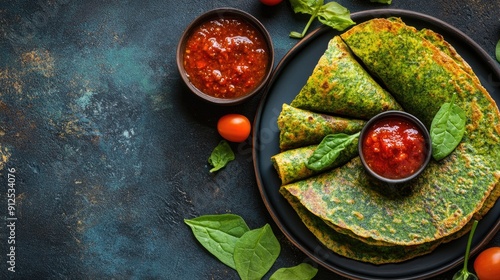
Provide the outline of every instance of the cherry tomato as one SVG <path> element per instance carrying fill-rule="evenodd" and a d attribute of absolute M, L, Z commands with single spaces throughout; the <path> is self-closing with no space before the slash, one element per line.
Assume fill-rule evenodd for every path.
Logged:
<path fill-rule="evenodd" d="M 474 269 L 479 280 L 495 280 L 499 279 L 500 275 L 500 247 L 491 247 L 481 252 L 476 258 L 474 262 Z"/>
<path fill-rule="evenodd" d="M 273 6 L 278 4 L 282 2 L 282 0 L 260 0 L 260 2 L 264 4 L 269 6 Z"/>
<path fill-rule="evenodd" d="M 251 124 L 249 120 L 245 116 L 238 114 L 229 114 L 220 118 L 218 122 L 217 127 L 219 134 L 225 139 L 232 142 L 242 142 L 246 140 L 250 134 L 251 128 Z"/>

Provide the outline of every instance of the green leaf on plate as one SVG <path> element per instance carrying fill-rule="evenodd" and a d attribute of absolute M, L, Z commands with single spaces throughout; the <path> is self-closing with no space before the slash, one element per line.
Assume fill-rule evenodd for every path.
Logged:
<path fill-rule="evenodd" d="M 333 164 L 341 152 L 346 149 L 349 145 L 358 139 L 360 132 L 350 135 L 342 133 L 332 134 L 325 136 L 308 160 L 306 164 L 307 168 L 317 171 L 321 171 L 327 168 Z"/>
<path fill-rule="evenodd" d="M 440 160 L 449 155 L 458 145 L 461 141 L 465 132 L 466 116 L 464 110 L 455 104 L 456 94 L 454 94 L 450 103 L 444 103 L 436 114 L 431 124 L 430 133 L 432 144 L 432 155 L 435 160 Z"/>
<path fill-rule="evenodd" d="M 201 244 L 205 248 L 223 263 L 236 270 L 236 267 L 233 256 L 235 246 L 240 237 L 250 230 L 249 228 L 244 220 L 240 216 L 232 214 L 220 214 L 218 215 L 206 215 L 191 219 L 185 219 L 184 221 L 192 230 L 195 237 Z"/>

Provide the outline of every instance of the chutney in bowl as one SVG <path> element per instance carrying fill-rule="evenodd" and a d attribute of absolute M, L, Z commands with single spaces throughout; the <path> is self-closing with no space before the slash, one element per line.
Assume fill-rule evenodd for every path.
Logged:
<path fill-rule="evenodd" d="M 425 169 L 431 158 L 432 150 L 430 134 L 427 129 L 419 119 L 408 113 L 400 111 L 387 111 L 377 115 L 368 121 L 360 133 L 358 148 L 361 161 L 369 174 L 376 179 L 385 183 L 394 184 L 404 183 L 409 181 L 416 177 Z"/>
<path fill-rule="evenodd" d="M 257 94 L 265 85 L 271 74 L 274 58 L 274 52 L 272 42 L 269 34 L 262 24 L 253 16 L 241 10 L 230 8 L 220 8 L 204 13 L 193 21 L 187 28 L 178 44 L 177 53 L 177 63 L 180 74 L 185 83 L 192 92 L 203 99 L 213 103 L 224 105 L 231 105 L 240 103 Z"/>

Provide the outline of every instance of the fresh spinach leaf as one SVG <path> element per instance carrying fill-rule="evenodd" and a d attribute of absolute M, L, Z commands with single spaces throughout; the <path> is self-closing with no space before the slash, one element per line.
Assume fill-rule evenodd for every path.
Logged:
<path fill-rule="evenodd" d="M 315 268 L 309 264 L 305 263 L 302 263 L 296 266 L 288 268 L 279 268 L 276 272 L 272 274 L 269 280 L 309 280 L 314 278 L 317 273 L 318 269 Z"/>
<path fill-rule="evenodd" d="M 370 0 L 370 2 L 374 2 L 386 4 L 391 4 L 392 2 L 392 0 Z"/>
<path fill-rule="evenodd" d="M 359 138 L 360 132 L 350 135 L 342 133 L 332 134 L 325 136 L 321 142 L 309 158 L 306 164 L 307 168 L 317 171 L 321 171 L 327 168 L 333 164 L 341 152 L 344 150 L 357 139 Z"/>
<path fill-rule="evenodd" d="M 227 165 L 227 163 L 235 159 L 235 155 L 227 141 L 223 140 L 222 140 L 212 152 L 208 160 L 208 162 L 214 167 L 209 171 L 212 173 L 219 170 Z"/>
<path fill-rule="evenodd" d="M 192 230 L 195 237 L 201 244 L 205 248 L 223 263 L 236 270 L 236 266 L 233 257 L 235 246 L 240 237 L 250 230 L 245 221 L 240 216 L 232 214 L 220 214 L 218 215 L 206 215 L 191 219 L 185 219 L 184 221 Z"/>
<path fill-rule="evenodd" d="M 253 279 L 261 279 L 269 270 L 277 259 L 281 249 L 280 245 L 269 224 L 267 224 L 261 228 L 252 230 L 245 233 L 236 243 L 234 251 L 234 260 L 238 274 L 242 280 Z"/>
<path fill-rule="evenodd" d="M 435 160 L 441 160 L 450 154 L 458 145 L 461 141 L 465 132 L 466 116 L 464 110 L 455 104 L 456 94 L 454 94 L 450 103 L 444 103 L 436 114 L 431 124 L 430 133 L 432 144 L 432 155 Z"/>
<path fill-rule="evenodd" d="M 328 2 L 319 9 L 318 16 L 318 20 L 322 23 L 335 29 L 341 31 L 345 29 L 350 26 L 355 24 L 355 22 L 351 20 L 350 13 L 348 9 L 342 6 L 336 2 Z"/>
<path fill-rule="evenodd" d="M 301 13 L 308 14 L 312 15 L 317 12 L 318 9 L 323 5 L 324 1 L 322 0 L 290 0 L 291 5 L 295 13 Z"/>
<path fill-rule="evenodd" d="M 299 39 L 304 37 L 315 18 L 317 18 L 320 22 L 337 30 L 341 31 L 350 26 L 355 24 L 355 22 L 351 20 L 349 10 L 336 2 L 329 2 L 325 4 L 323 0 L 290 0 L 291 5 L 295 13 L 302 13 L 311 15 L 310 19 L 301 33 L 294 31 L 290 32 L 290 37 Z"/>
<path fill-rule="evenodd" d="M 500 40 L 499 40 L 496 45 L 496 48 L 495 53 L 497 61 L 500 62 Z"/>

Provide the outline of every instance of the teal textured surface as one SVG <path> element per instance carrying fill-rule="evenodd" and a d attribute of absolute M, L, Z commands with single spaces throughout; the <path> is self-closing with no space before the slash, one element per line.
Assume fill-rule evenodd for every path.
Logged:
<path fill-rule="evenodd" d="M 1 170 L 0 217 L 15 218 L 15 232 L 4 226 L 0 233 L 0 279 L 238 279 L 238 274 L 215 259 L 197 242 L 182 219 L 206 214 L 231 213 L 241 215 L 252 229 L 270 223 L 282 246 L 282 252 L 267 277 L 278 268 L 293 266 L 310 259 L 289 242 L 274 223 L 266 209 L 257 188 L 252 160 L 251 139 L 239 144 L 231 144 L 237 158 L 217 174 L 209 173 L 208 156 L 220 140 L 216 127 L 217 119 L 226 113 L 240 113 L 254 119 L 260 95 L 243 104 L 231 107 L 218 107 L 194 98 L 183 84 L 176 68 L 175 50 L 182 32 L 192 20 L 205 11 L 221 7 L 239 8 L 252 14 L 262 22 L 272 36 L 276 54 L 275 65 L 298 41 L 287 36 L 291 30 L 301 31 L 309 17 L 294 14 L 287 1 L 273 7 L 264 6 L 257 0 L 219 1 L 90 1 L 48 0 L 28 1 L 17 0 L 0 2 L 0 146 Z M 469 2 L 433 0 L 415 1 L 394 0 L 392 5 L 371 3 L 367 0 L 337 1 L 354 12 L 370 9 L 389 8 L 413 10 L 439 18 L 466 33 L 493 57 L 495 45 L 500 33 L 498 14 L 500 2 L 487 0 Z M 10 216 L 7 195 L 9 173 L 15 176 L 15 213 Z M 7 242 L 13 231 L 15 242 L 15 272 L 8 270 L 11 251 Z M 345 279 L 317 265 L 319 269 L 316 279 Z M 500 246 L 498 234 L 489 245 Z M 450 279 L 453 271 L 436 279 Z M 316 21 L 311 28 L 320 27 Z"/>

